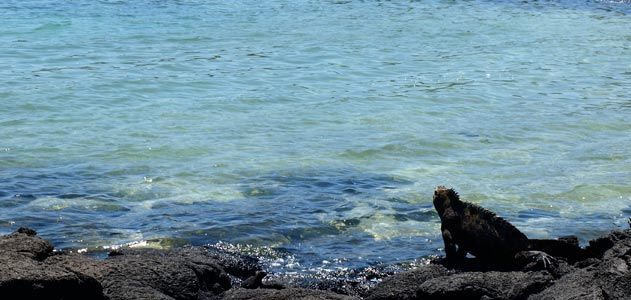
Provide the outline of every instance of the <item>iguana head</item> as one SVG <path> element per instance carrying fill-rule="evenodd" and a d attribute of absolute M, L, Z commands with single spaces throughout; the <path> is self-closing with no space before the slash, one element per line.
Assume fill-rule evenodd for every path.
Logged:
<path fill-rule="evenodd" d="M 434 192 L 433 203 L 435 208 L 440 215 L 442 215 L 446 208 L 450 207 L 454 204 L 460 202 L 459 196 L 453 189 L 449 189 L 443 186 L 438 186 Z"/>

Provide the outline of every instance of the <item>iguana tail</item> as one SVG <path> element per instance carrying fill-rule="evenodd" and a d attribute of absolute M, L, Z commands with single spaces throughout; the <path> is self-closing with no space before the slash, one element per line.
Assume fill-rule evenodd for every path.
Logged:
<path fill-rule="evenodd" d="M 556 240 L 548 239 L 528 239 L 528 246 L 529 250 L 533 250 L 542 251 L 552 256 L 566 258 L 570 262 L 575 262 L 584 259 L 585 255 L 585 250 L 579 246 L 578 238 L 574 236 L 569 236 L 565 237 L 562 237 Z"/>

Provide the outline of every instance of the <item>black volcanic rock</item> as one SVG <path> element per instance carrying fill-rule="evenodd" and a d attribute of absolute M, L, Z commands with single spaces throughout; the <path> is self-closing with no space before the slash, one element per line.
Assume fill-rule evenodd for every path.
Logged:
<path fill-rule="evenodd" d="M 230 288 L 231 284 L 229 276 L 215 260 L 204 255 L 203 250 L 186 249 L 174 251 L 168 251 L 148 249 L 140 249 L 125 252 L 124 255 L 111 256 L 105 261 L 110 270 L 102 280 L 105 291 L 112 299 L 128 299 L 138 296 L 134 291 L 134 287 L 141 286 L 154 289 L 165 295 L 178 299 L 197 299 L 209 294 L 218 294 Z"/>
<path fill-rule="evenodd" d="M 0 294 L 3 299 L 104 299 L 101 285 L 95 278 L 60 267 L 54 267 L 45 265 L 40 262 L 21 259 L 7 255 L 0 255 Z"/>
<path fill-rule="evenodd" d="M 49 242 L 38 237 L 36 237 L 36 233 L 34 230 L 26 228 L 19 228 L 18 230 L 8 235 L 0 237 L 0 252 L 6 251 L 8 252 L 17 253 L 36 260 L 43 260 L 51 254 L 54 248 Z"/>
<path fill-rule="evenodd" d="M 551 284 L 553 277 L 545 272 L 501 272 L 497 271 L 479 272 L 460 272 L 453 270 L 448 270 L 440 265 L 430 265 L 419 269 L 398 274 L 387 279 L 377 286 L 367 298 L 372 300 L 381 299 L 502 299 L 525 299 L 530 294 L 539 292 Z"/>
<path fill-rule="evenodd" d="M 110 268 L 104 260 L 95 259 L 85 255 L 77 253 L 62 253 L 57 253 L 48 257 L 42 262 L 51 267 L 61 267 L 96 278 L 101 278 L 108 272 Z"/>
<path fill-rule="evenodd" d="M 99 259 L 76 253 L 54 252 L 51 244 L 39 238 L 33 230 L 22 228 L 15 232 L 0 238 L 0 299 L 261 299 L 356 299 L 360 296 L 370 299 L 603 299 L 611 300 L 631 299 L 631 230 L 613 232 L 590 242 L 585 251 L 588 258 L 575 262 L 559 257 L 552 259 L 541 268 L 526 265 L 523 269 L 514 269 L 514 266 L 486 265 L 477 259 L 467 259 L 455 264 L 438 259 L 417 269 L 392 275 L 357 271 L 366 282 L 383 279 L 377 286 L 365 285 L 351 277 L 311 279 L 307 282 L 286 281 L 281 284 L 271 284 L 261 279 L 263 272 L 256 258 L 215 249 L 199 247 L 186 247 L 170 250 L 142 249 L 123 249 L 114 251 L 105 259 Z"/>
<path fill-rule="evenodd" d="M 568 299 L 631 299 L 631 230 L 614 232 L 590 242 L 588 248 L 597 258 L 585 263 L 583 267 L 560 278 L 550 287 L 538 294 L 532 296 L 528 299 L 553 299 L 557 300 Z"/>
<path fill-rule="evenodd" d="M 21 228 L 19 230 L 6 236 L 0 237 L 0 298 L 6 299 L 105 299 L 101 284 L 94 278 L 88 275 L 68 269 L 63 266 L 52 266 L 43 262 L 52 252 L 53 248 L 51 244 L 36 236 L 34 231 Z"/>
<path fill-rule="evenodd" d="M 441 277 L 448 275 L 450 271 L 442 265 L 433 264 L 410 271 L 396 274 L 385 279 L 371 291 L 369 295 L 366 299 L 374 300 L 383 299 L 400 299 L 404 300 L 409 299 L 416 299 L 417 295 L 420 291 L 420 287 L 422 283 L 434 278 Z"/>
<path fill-rule="evenodd" d="M 491 299 L 526 299 L 527 296 L 541 291 L 551 284 L 552 278 L 551 276 L 542 272 L 505 272 L 492 271 L 488 272 L 469 272 L 434 278 L 424 282 L 418 287 L 417 298 L 424 299 Z"/>
<path fill-rule="evenodd" d="M 72 270 L 93 276 L 99 280 L 103 286 L 105 294 L 112 300 L 119 299 L 201 299 L 218 294 L 230 288 L 231 284 L 229 276 L 213 257 L 207 255 L 205 249 L 188 247 L 174 250 L 138 249 L 127 249 L 119 251 L 102 261 L 91 259 L 82 255 L 72 254 L 53 256 L 46 261 L 53 265 L 63 265 Z"/>
<path fill-rule="evenodd" d="M 257 259 L 246 255 L 236 254 L 219 249 L 210 247 L 206 247 L 205 255 L 214 259 L 231 275 L 241 279 L 246 279 L 250 277 L 255 276 L 258 271 L 261 271 L 261 267 Z"/>
<path fill-rule="evenodd" d="M 631 299 L 631 230 L 616 231 L 592 241 L 585 251 L 589 254 L 588 258 L 573 264 L 557 257 L 554 262 L 539 270 L 526 269 L 520 270 L 511 270 L 497 265 L 489 266 L 475 259 L 466 259 L 459 265 L 446 265 L 443 260 L 435 260 L 432 264 L 420 269 L 397 274 L 386 279 L 372 290 L 367 299 L 535 299 L 604 299 Z"/>
<path fill-rule="evenodd" d="M 210 253 L 204 248 L 187 247 L 175 250 L 133 249 L 122 250 L 104 260 L 100 260 L 76 253 L 53 253 L 52 245 L 36 236 L 35 230 L 22 229 L 0 238 L 0 299 L 186 299 L 201 299 L 213 297 L 231 288 L 231 279 L 220 263 L 219 257 L 223 257 L 223 262 L 230 261 L 231 270 L 238 271 L 239 275 L 251 273 L 251 261 L 242 262 L 243 270 L 235 267 L 239 262 L 239 258 L 229 258 L 227 254 Z"/>
<path fill-rule="evenodd" d="M 612 248 L 618 241 L 622 241 L 629 238 L 629 230 L 624 231 L 614 231 L 608 234 L 590 241 L 588 246 L 586 247 L 585 251 L 589 257 L 600 258 L 604 255 L 606 251 Z"/>

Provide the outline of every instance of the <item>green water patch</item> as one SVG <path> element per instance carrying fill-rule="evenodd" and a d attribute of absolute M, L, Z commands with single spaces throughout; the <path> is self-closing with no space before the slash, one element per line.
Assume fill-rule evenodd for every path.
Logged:
<path fill-rule="evenodd" d="M 82 196 L 76 197 L 74 194 L 72 198 L 54 197 L 47 196 L 38 198 L 37 200 L 31 201 L 28 205 L 30 210 L 37 211 L 59 211 L 63 210 L 70 213 L 92 214 L 107 213 L 123 213 L 131 210 L 119 201 L 114 201 L 110 198 L 101 198 L 93 196 L 81 197 Z"/>
<path fill-rule="evenodd" d="M 569 214 L 578 214 L 599 211 L 608 212 L 613 214 L 619 212 L 627 206 L 628 202 L 631 198 L 631 187 L 623 184 L 606 184 L 579 184 L 572 186 L 568 189 L 545 192 L 547 193 L 535 192 L 529 197 L 539 202 L 558 208 L 562 211 Z"/>

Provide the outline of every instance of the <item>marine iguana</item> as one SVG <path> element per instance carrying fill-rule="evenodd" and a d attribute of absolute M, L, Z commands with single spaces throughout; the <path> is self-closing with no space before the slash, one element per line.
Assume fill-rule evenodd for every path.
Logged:
<path fill-rule="evenodd" d="M 256 289 L 260 288 L 267 289 L 276 289 L 278 290 L 288 288 L 280 283 L 263 283 L 263 279 L 267 276 L 267 273 L 263 271 L 256 271 L 255 274 L 242 281 L 241 288 L 250 289 Z"/>
<path fill-rule="evenodd" d="M 530 257 L 536 254 L 546 267 L 546 263 L 550 263 L 550 255 L 557 257 L 562 257 L 570 261 L 580 260 L 583 250 L 578 245 L 578 240 L 575 236 L 563 237 L 558 240 L 530 239 L 510 223 L 492 212 L 477 205 L 461 201 L 459 196 L 454 190 L 440 186 L 434 191 L 433 203 L 441 221 L 441 228 L 447 260 L 453 261 L 462 260 L 468 252 L 482 261 L 504 263 L 509 263 L 513 262 L 517 254 Z M 524 251 L 532 252 L 525 255 Z"/>
<path fill-rule="evenodd" d="M 263 285 L 262 281 L 263 279 L 267 274 L 266 272 L 262 271 L 256 271 L 255 275 L 251 276 L 243 281 L 241 284 L 242 289 L 243 288 L 250 289 L 254 289 L 261 288 Z"/>

